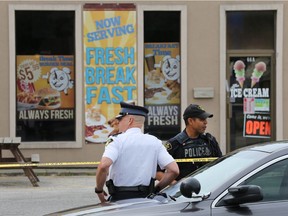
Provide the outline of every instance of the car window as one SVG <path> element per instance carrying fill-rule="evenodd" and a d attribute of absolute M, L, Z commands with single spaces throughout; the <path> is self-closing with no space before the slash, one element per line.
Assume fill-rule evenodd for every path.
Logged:
<path fill-rule="evenodd" d="M 246 169 L 253 164 L 260 160 L 268 154 L 264 152 L 248 151 L 239 152 L 228 154 L 223 157 L 205 165 L 191 174 L 191 176 L 197 179 L 201 183 L 201 187 L 200 194 L 205 194 L 213 191 L 221 185 L 223 185 L 227 180 L 231 178 L 238 173 Z M 183 178 L 175 185 L 167 188 L 162 191 L 171 196 L 182 199 L 180 191 L 180 186 L 181 182 L 187 178 Z M 237 165 L 235 168 L 235 163 Z M 226 171 L 229 170 L 229 172 Z"/>
<path fill-rule="evenodd" d="M 257 161 L 264 157 L 265 157 L 266 153 L 261 152 L 242 151 L 235 154 L 228 155 L 214 162 L 208 164 L 202 168 L 199 169 L 191 175 L 195 178 L 201 183 L 201 189 L 200 193 L 207 193 L 212 192 L 227 181 L 240 172 L 246 169 Z M 234 165 L 237 164 L 237 166 Z M 229 170 L 229 172 L 226 171 Z"/>
<path fill-rule="evenodd" d="M 288 199 L 288 159 L 287 159 L 276 163 L 262 170 L 248 179 L 243 182 L 242 185 L 257 185 L 261 187 L 263 191 L 263 195 L 264 197 L 263 201 L 272 201 Z"/>

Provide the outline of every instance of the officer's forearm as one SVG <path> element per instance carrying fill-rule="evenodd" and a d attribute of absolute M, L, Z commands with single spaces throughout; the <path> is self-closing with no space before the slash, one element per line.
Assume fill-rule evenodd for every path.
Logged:
<path fill-rule="evenodd" d="M 161 190 L 167 186 L 172 183 L 177 176 L 175 173 L 169 172 L 165 172 L 163 176 L 159 182 L 156 186 L 157 189 L 158 187 L 160 191 Z"/>
<path fill-rule="evenodd" d="M 179 169 L 177 164 L 175 161 L 171 163 L 166 167 L 166 171 L 163 176 L 159 182 L 156 187 L 158 187 L 160 190 L 172 183 L 179 174 Z"/>
<path fill-rule="evenodd" d="M 104 168 L 98 167 L 96 174 L 96 188 L 99 190 L 103 190 L 103 189 L 106 179 L 108 173 L 108 169 Z"/>
<path fill-rule="evenodd" d="M 102 158 L 96 172 L 96 188 L 99 190 L 103 190 L 103 188 L 105 184 L 106 179 L 109 171 L 109 167 L 111 166 L 112 162 L 111 158 L 103 157 Z"/>

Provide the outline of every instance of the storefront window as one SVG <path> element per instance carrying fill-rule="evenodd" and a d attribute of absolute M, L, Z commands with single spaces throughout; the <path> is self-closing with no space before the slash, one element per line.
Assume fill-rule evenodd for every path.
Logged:
<path fill-rule="evenodd" d="M 75 82 L 75 11 L 38 11 L 20 10 L 15 12 L 16 72 L 16 78 L 15 82 L 16 90 L 15 100 L 16 106 L 16 136 L 21 137 L 23 142 L 50 141 L 76 141 L 75 116 Z"/>
<path fill-rule="evenodd" d="M 144 132 L 157 136 L 159 139 L 166 140 L 180 132 L 181 125 L 181 121 L 180 117 L 181 113 L 181 72 L 180 63 L 181 59 L 180 52 L 180 18 L 181 12 L 177 11 L 145 11 L 144 14 L 144 92 L 144 105 L 150 110 L 145 125 Z M 158 130 L 160 126 L 162 130 Z"/>

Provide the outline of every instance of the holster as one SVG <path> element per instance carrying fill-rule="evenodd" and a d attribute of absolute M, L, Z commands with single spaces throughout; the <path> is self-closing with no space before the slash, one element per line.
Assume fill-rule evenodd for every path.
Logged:
<path fill-rule="evenodd" d="M 154 192 L 155 186 L 155 179 L 153 178 L 151 178 L 149 186 L 149 194 Z"/>
<path fill-rule="evenodd" d="M 106 182 L 106 186 L 108 189 L 109 194 L 112 195 L 116 193 L 116 190 L 112 179 L 111 179 L 107 181 Z"/>

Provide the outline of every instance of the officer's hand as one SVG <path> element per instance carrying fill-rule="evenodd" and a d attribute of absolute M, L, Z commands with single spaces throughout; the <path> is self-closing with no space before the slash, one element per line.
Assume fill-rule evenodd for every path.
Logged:
<path fill-rule="evenodd" d="M 103 203 L 107 202 L 106 198 L 104 197 L 108 195 L 104 190 L 102 193 L 99 193 L 97 194 L 99 199 L 101 203 Z"/>

